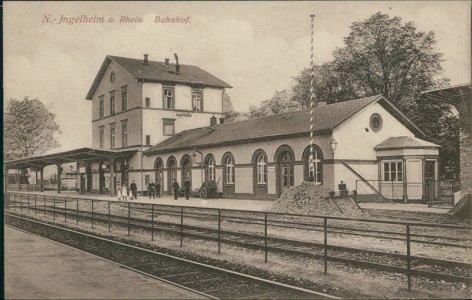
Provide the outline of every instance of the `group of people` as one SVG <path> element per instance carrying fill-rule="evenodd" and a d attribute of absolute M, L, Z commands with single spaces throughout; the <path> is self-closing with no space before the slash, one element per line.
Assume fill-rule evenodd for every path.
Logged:
<path fill-rule="evenodd" d="M 118 201 L 127 201 L 129 196 L 129 192 L 131 191 L 132 195 L 131 199 L 137 199 L 137 186 L 134 180 L 132 180 L 132 182 L 128 190 L 127 183 L 125 182 L 121 186 L 120 188 L 120 183 L 116 184 L 118 185 L 117 192 Z"/>
<path fill-rule="evenodd" d="M 191 187 L 191 183 L 188 177 L 186 177 L 183 184 L 183 189 L 186 200 L 189 200 L 190 193 Z M 174 178 L 172 186 L 174 197 L 175 200 L 178 200 L 179 195 L 180 191 L 180 186 L 176 179 Z"/>
<path fill-rule="evenodd" d="M 133 179 L 128 190 L 126 181 L 122 186 L 118 183 L 117 193 L 118 201 L 127 201 L 129 196 L 130 190 L 132 194 L 132 199 L 137 199 L 137 185 Z M 161 186 L 159 181 L 156 182 L 150 181 L 148 185 L 148 191 L 149 199 L 153 198 L 153 199 L 161 197 Z M 187 201 L 189 199 L 191 188 L 191 183 L 189 178 L 185 178 L 183 185 L 183 191 Z M 175 200 L 178 200 L 179 195 L 180 191 L 180 186 L 176 179 L 174 179 L 172 184 L 172 188 Z"/>
<path fill-rule="evenodd" d="M 154 181 L 150 181 L 148 185 L 148 192 L 149 198 L 150 200 L 152 195 L 153 199 L 155 199 L 157 195 L 157 198 L 160 198 L 161 195 L 160 194 L 161 189 L 160 182 L 158 181 L 155 183 L 152 182 Z"/>

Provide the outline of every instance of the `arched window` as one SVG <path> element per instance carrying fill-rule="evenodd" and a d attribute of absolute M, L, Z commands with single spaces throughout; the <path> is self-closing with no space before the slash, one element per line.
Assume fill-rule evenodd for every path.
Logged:
<path fill-rule="evenodd" d="M 257 172 L 256 170 L 257 176 L 257 184 L 266 184 L 267 180 L 267 162 L 264 154 L 259 154 L 256 160 L 257 162 Z"/>
<path fill-rule="evenodd" d="M 322 185 L 323 181 L 323 155 L 321 150 L 318 145 L 314 145 L 313 154 L 313 165 L 310 169 L 310 146 L 306 147 L 306 148 L 303 154 L 304 166 L 304 173 L 305 181 L 309 181 L 311 180 Z"/>
<path fill-rule="evenodd" d="M 215 160 L 213 156 L 214 155 L 208 154 L 205 160 L 205 180 L 211 181 L 215 181 Z"/>
<path fill-rule="evenodd" d="M 226 183 L 229 184 L 234 184 L 235 173 L 234 170 L 234 160 L 232 156 L 229 156 L 226 160 L 225 165 L 225 169 Z"/>
<path fill-rule="evenodd" d="M 172 187 L 173 179 L 177 179 L 177 162 L 174 156 L 172 156 L 168 158 L 167 165 L 167 175 L 168 179 L 167 177 L 168 192 L 172 190 Z"/>

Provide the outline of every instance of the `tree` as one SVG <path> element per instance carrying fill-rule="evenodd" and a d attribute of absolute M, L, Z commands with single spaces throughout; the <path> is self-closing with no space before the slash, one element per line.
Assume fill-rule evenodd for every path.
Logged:
<path fill-rule="evenodd" d="M 452 159 L 458 156 L 458 122 L 457 117 L 451 114 L 450 107 L 444 104 L 432 102 L 421 98 L 420 93 L 426 90 L 446 86 L 450 83 L 446 78 L 435 79 L 442 71 L 441 65 L 443 54 L 438 52 L 434 48 L 436 40 L 433 32 L 418 32 L 413 22 L 403 23 L 400 17 L 391 18 L 386 14 L 378 12 L 366 20 L 352 23 L 349 35 L 344 39 L 345 45 L 333 52 L 334 60 L 319 66 L 314 67 L 314 90 L 316 100 L 330 103 L 350 100 L 363 97 L 381 94 L 391 101 L 421 128 L 427 135 L 427 139 L 444 147 L 439 152 L 442 159 Z M 290 93 L 292 102 L 297 102 L 300 108 L 310 107 L 311 91 L 311 69 L 307 68 L 300 72 L 298 76 L 294 78 Z M 275 104 L 270 104 L 265 101 L 259 107 L 251 107 L 248 117 L 256 117 L 273 113 L 271 109 L 266 109 L 272 105 L 288 105 L 288 102 L 278 101 L 277 91 L 272 100 Z M 283 107 L 276 110 L 283 111 Z"/>
<path fill-rule="evenodd" d="M 371 95 L 382 94 L 395 104 L 399 105 L 401 101 L 417 99 L 420 92 L 432 87 L 435 83 L 434 79 L 442 70 L 441 63 L 443 54 L 435 51 L 434 47 L 436 40 L 432 31 L 427 33 L 417 31 L 413 22 L 402 23 L 399 17 L 390 18 L 387 14 L 378 12 L 363 22 L 354 22 L 351 26 L 351 33 L 344 39 L 345 47 L 334 50 L 334 63 L 336 71 L 349 75 L 352 80 L 357 83 L 361 93 L 367 96 Z"/>
<path fill-rule="evenodd" d="M 225 122 L 232 122 L 240 118 L 241 116 L 241 114 L 240 113 L 235 111 L 233 106 L 229 95 L 225 92 L 224 91 L 223 98 L 223 115 L 224 113 Z"/>
<path fill-rule="evenodd" d="M 281 91 L 276 91 L 272 98 L 267 100 L 263 101 L 259 107 L 252 105 L 249 108 L 249 112 L 245 114 L 247 118 L 254 118 L 282 113 L 287 112 L 293 109 L 297 109 L 301 108 L 301 102 L 292 101 L 289 93 L 286 89 Z"/>
<path fill-rule="evenodd" d="M 42 154 L 51 149 L 60 146 L 54 135 L 60 133 L 59 126 L 55 121 L 55 115 L 48 110 L 38 98 L 31 99 L 26 97 L 22 100 L 10 99 L 4 111 L 4 156 L 6 160 L 16 159 L 26 157 Z"/>

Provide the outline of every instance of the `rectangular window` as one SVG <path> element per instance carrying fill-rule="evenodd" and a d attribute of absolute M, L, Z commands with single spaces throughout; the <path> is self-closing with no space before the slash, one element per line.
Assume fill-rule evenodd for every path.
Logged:
<path fill-rule="evenodd" d="M 384 182 L 385 181 L 403 182 L 403 164 L 400 160 L 395 162 L 384 162 L 383 165 Z"/>
<path fill-rule="evenodd" d="M 128 146 L 128 133 L 127 122 L 123 122 L 122 125 L 122 147 L 124 147 Z"/>
<path fill-rule="evenodd" d="M 192 109 L 195 111 L 203 111 L 203 95 L 201 91 L 192 91 Z"/>
<path fill-rule="evenodd" d="M 99 130 L 99 146 L 100 148 L 104 148 L 104 142 L 105 144 L 104 135 L 104 129 L 102 126 Z"/>
<path fill-rule="evenodd" d="M 145 186 L 148 186 L 150 181 L 150 175 L 145 175 Z"/>
<path fill-rule="evenodd" d="M 103 95 L 99 97 L 99 117 L 102 118 L 104 117 L 104 97 Z"/>
<path fill-rule="evenodd" d="M 146 135 L 146 145 L 150 145 L 151 143 L 151 139 L 150 135 Z"/>
<path fill-rule="evenodd" d="M 150 99 L 151 98 L 147 97 L 145 99 L 145 107 L 150 107 Z"/>
<path fill-rule="evenodd" d="M 112 92 L 110 94 L 110 113 L 111 115 L 115 115 L 115 94 L 116 93 Z"/>
<path fill-rule="evenodd" d="M 163 107 L 165 109 L 174 109 L 174 88 L 170 87 L 164 87 L 163 90 L 163 102 L 164 100 Z"/>
<path fill-rule="evenodd" d="M 163 122 L 163 134 L 166 135 L 174 135 L 175 131 L 175 120 L 173 119 L 164 119 Z"/>
<path fill-rule="evenodd" d="M 127 110 L 128 106 L 127 91 L 127 87 L 122 87 L 121 91 L 122 97 L 122 111 L 123 111 Z"/>
<path fill-rule="evenodd" d="M 111 127 L 110 130 L 110 148 L 113 149 L 115 148 L 115 127 Z"/>

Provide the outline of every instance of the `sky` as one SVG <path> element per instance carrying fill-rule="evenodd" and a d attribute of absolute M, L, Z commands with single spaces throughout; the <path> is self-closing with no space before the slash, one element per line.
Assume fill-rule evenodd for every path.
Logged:
<path fill-rule="evenodd" d="M 163 61 L 177 53 L 181 64 L 197 65 L 233 86 L 228 92 L 236 111 L 247 111 L 250 106 L 271 98 L 275 91 L 289 88 L 293 77 L 310 64 L 310 14 L 315 14 L 315 64 L 331 61 L 333 50 L 344 45 L 343 40 L 349 33 L 352 22 L 363 21 L 378 11 L 400 17 L 404 22 L 413 21 L 419 31 L 434 31 L 437 41 L 436 50 L 444 53 L 443 72 L 440 76 L 449 78 L 452 84 L 468 83 L 471 79 L 471 31 L 471 5 L 469 1 L 421 1 L 377 2 L 373 1 L 287 2 L 116 2 L 101 2 L 4 2 L 4 32 L 3 36 L 4 64 L 4 99 L 15 98 L 38 97 L 55 116 L 62 132 L 58 137 L 61 147 L 50 152 L 55 152 L 91 146 L 91 102 L 84 99 L 106 55 L 142 58 L 146 52 L 151 60 Z M 62 17 L 104 17 L 104 23 L 82 23 L 70 24 L 59 22 Z M 156 18 L 164 19 L 178 17 L 189 21 L 183 24 L 156 22 Z M 142 23 L 120 22 L 121 17 L 142 18 Z M 112 17 L 116 22 L 109 22 Z"/>

